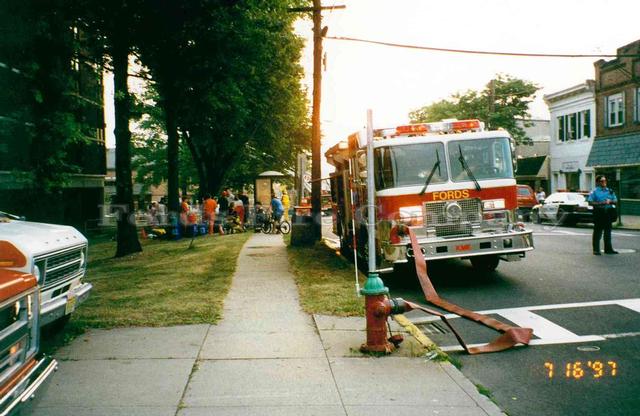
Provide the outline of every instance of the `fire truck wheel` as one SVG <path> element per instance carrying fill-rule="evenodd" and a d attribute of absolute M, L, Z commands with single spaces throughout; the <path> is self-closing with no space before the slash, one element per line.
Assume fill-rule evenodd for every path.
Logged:
<path fill-rule="evenodd" d="M 342 237 L 340 240 L 340 254 L 348 260 L 352 262 L 354 261 L 353 250 L 346 242 Z"/>
<path fill-rule="evenodd" d="M 475 270 L 481 272 L 486 273 L 495 271 L 499 263 L 499 257 L 496 255 L 485 255 L 483 256 L 475 256 L 470 258 L 471 263 Z"/>
<path fill-rule="evenodd" d="M 369 255 L 367 234 L 364 234 L 364 238 L 360 241 L 364 241 L 361 246 L 361 250 L 358 250 L 358 266 L 361 271 L 366 274 L 369 270 L 368 265 L 368 259 Z M 381 259 L 379 255 L 376 255 L 375 261 L 376 263 L 376 268 L 379 268 L 381 264 Z"/>

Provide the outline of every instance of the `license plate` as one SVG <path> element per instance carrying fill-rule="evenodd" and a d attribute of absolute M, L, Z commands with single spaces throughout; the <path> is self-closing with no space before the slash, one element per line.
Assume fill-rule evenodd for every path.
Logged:
<path fill-rule="evenodd" d="M 74 296 L 69 296 L 67 300 L 67 301 L 65 309 L 65 315 L 69 314 L 73 312 L 74 312 L 76 305 L 77 298 Z"/>

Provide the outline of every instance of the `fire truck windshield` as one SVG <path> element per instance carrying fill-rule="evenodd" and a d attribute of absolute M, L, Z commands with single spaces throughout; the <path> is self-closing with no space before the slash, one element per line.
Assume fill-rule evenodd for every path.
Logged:
<path fill-rule="evenodd" d="M 474 176 L 476 180 L 509 178 L 513 178 L 513 171 L 509 139 L 504 137 L 473 140 L 461 140 L 449 142 L 447 147 L 452 180 L 455 182 L 466 181 L 472 181 Z M 466 169 L 460 161 L 461 151 L 468 168 Z M 470 171 L 473 177 L 468 176 Z"/>
<path fill-rule="evenodd" d="M 444 162 L 444 144 L 440 142 L 434 142 L 380 147 L 375 149 L 375 172 L 376 190 L 398 187 L 411 186 L 423 186 L 430 173 L 434 170 L 430 183 L 444 183 L 448 178 L 447 168 Z M 441 162 L 438 169 L 433 169 L 438 160 L 439 154 Z"/>

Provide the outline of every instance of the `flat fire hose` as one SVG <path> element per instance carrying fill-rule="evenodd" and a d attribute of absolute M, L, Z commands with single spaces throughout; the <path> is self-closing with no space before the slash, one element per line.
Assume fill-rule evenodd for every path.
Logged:
<path fill-rule="evenodd" d="M 409 307 L 413 309 L 418 309 L 441 318 L 446 325 L 450 328 L 465 351 L 470 354 L 474 354 L 494 352 L 505 350 L 510 348 L 518 344 L 528 344 L 534 331 L 530 328 L 515 327 L 506 324 L 495 319 L 476 312 L 470 311 L 447 301 L 439 297 L 427 274 L 426 261 L 416 237 L 412 230 L 408 227 L 406 228 L 411 240 L 411 244 L 414 255 L 416 272 L 427 301 L 432 304 L 440 308 L 464 318 L 484 325 L 503 334 L 488 344 L 476 347 L 468 347 L 457 331 L 452 327 L 443 314 L 423 307 L 414 303 L 406 302 Z"/>

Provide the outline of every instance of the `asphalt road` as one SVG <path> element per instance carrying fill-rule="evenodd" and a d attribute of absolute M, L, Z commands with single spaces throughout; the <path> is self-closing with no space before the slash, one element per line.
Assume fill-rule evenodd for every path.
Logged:
<path fill-rule="evenodd" d="M 633 231 L 614 231 L 613 244 L 622 254 L 595 256 L 591 253 L 591 229 L 587 226 L 573 228 L 532 225 L 536 249 L 521 262 L 501 263 L 495 273 L 482 276 L 474 272 L 468 261 L 448 261 L 429 266 L 429 274 L 440 296 L 465 308 L 477 311 L 491 311 L 490 315 L 504 321 L 534 326 L 534 338 L 532 345 L 498 353 L 470 356 L 459 351 L 454 337 L 439 323 L 433 324 L 426 315 L 413 312 L 408 315 L 439 345 L 462 364 L 462 372 L 473 382 L 484 387 L 500 407 L 510 415 L 636 415 L 640 410 L 640 233 Z M 383 276 L 392 296 L 424 303 L 421 291 L 414 274 Z M 467 344 L 486 343 L 497 336 L 496 332 L 461 319 L 453 319 L 452 324 L 461 332 Z"/>

